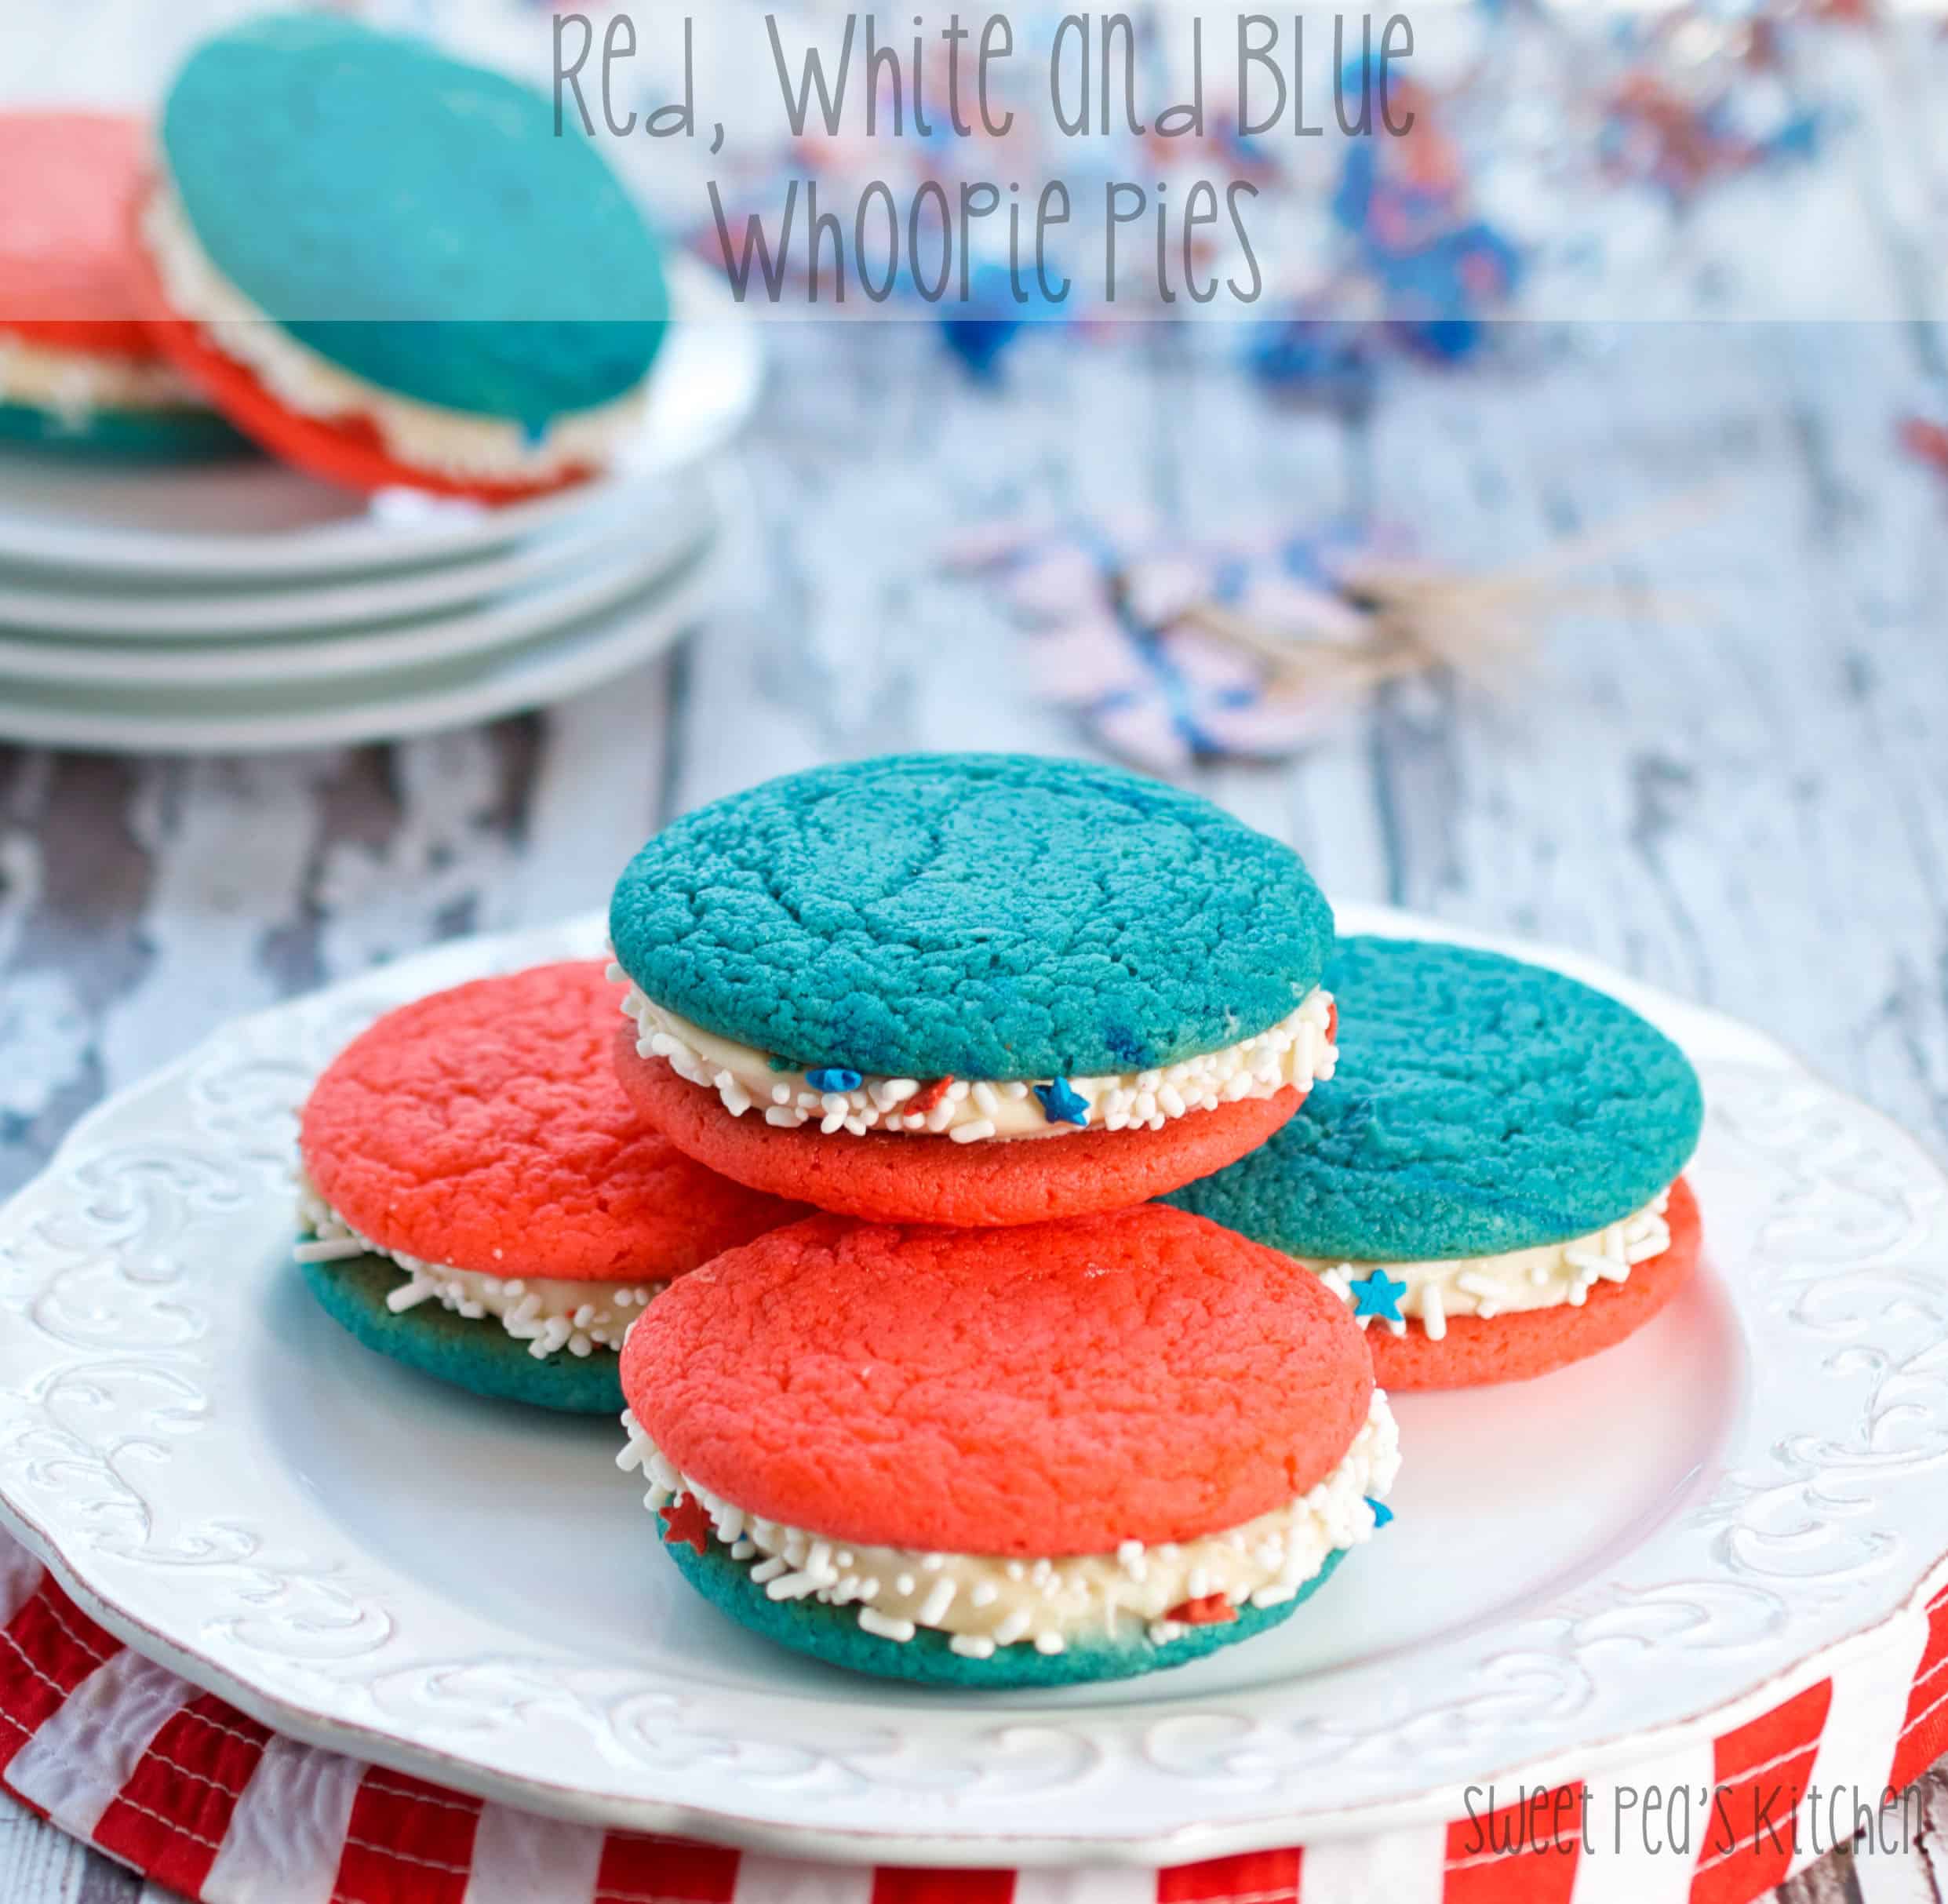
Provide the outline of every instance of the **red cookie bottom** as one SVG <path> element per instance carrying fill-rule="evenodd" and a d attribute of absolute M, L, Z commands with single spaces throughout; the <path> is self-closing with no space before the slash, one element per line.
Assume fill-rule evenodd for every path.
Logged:
<path fill-rule="evenodd" d="M 959 1145 L 944 1138 L 916 1134 L 823 1133 L 814 1127 L 774 1127 L 756 1114 L 734 1117 L 713 1092 L 679 1079 L 664 1060 L 639 1056 L 632 1032 L 624 1027 L 614 1046 L 617 1074 L 633 1102 L 680 1150 L 732 1180 L 836 1213 L 878 1222 L 916 1222 L 967 1227 L 1007 1226 L 1128 1208 L 1223 1167 L 1265 1142 L 1298 1111 L 1304 1094 L 1291 1088 L 1268 1100 L 1247 1100 L 1173 1119 L 1160 1130 L 1077 1132 L 1073 1135 Z"/>
<path fill-rule="evenodd" d="M 1697 1204 L 1688 1183 L 1680 1178 L 1673 1186 L 1666 1215 L 1672 1240 L 1666 1253 L 1633 1266 L 1626 1283 L 1600 1283 L 1582 1305 L 1514 1312 L 1489 1319 L 1472 1316 L 1451 1317 L 1444 1339 L 1431 1340 L 1418 1322 L 1410 1319 L 1405 1335 L 1396 1337 L 1377 1323 L 1367 1330 L 1377 1379 L 1389 1391 L 1467 1387 L 1527 1380 L 1553 1371 L 1615 1345 L 1649 1322 L 1682 1287 L 1696 1267 L 1702 1234 Z"/>
<path fill-rule="evenodd" d="M 368 492 L 400 487 L 491 504 L 519 501 L 580 484 L 595 472 L 574 465 L 545 480 L 504 482 L 463 479 L 402 463 L 387 451 L 374 422 L 363 417 L 327 419 L 303 415 L 279 402 L 247 366 L 213 348 L 197 324 L 171 310 L 146 247 L 138 242 L 131 267 L 136 297 L 153 344 L 235 428 L 289 466 L 339 486 Z"/>

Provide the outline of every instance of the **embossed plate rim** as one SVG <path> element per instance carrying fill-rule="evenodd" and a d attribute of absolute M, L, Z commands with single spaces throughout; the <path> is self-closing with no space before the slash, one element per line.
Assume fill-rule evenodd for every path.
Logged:
<path fill-rule="evenodd" d="M 144 1499 L 115 1475 L 105 1484 L 123 1490 L 89 1501 L 27 1496 L 24 1445 L 38 1439 L 58 1465 L 60 1420 L 33 1415 L 32 1390 L 60 1372 L 64 1351 L 0 1400 L 0 1516 L 109 1631 L 293 1736 L 525 1808 L 603 1823 L 693 1833 L 799 1855 L 969 1864 L 1003 1855 L 1019 1865 L 1087 1861 L 1153 1863 L 1445 1820 L 1460 1811 L 1457 1794 L 1469 1779 L 1589 1774 L 1651 1750 L 1669 1750 L 1760 1709 L 1876 1635 L 1948 1572 L 1938 1556 L 1948 1549 L 1948 1502 L 1895 1577 L 1856 1595 L 1860 1604 L 1814 1648 L 1789 1639 L 1734 1691 L 1660 1715 L 1652 1725 L 1601 1725 L 1525 1746 L 1517 1734 L 1498 1748 L 1491 1735 L 1462 1772 L 1396 1780 L 1386 1789 L 1335 1803 L 1307 1802 L 1302 1789 L 1319 1782 L 1302 1764 L 1252 1771 L 1251 1744 L 1276 1719 L 1243 1691 L 1116 1706 L 1011 1706 L 1003 1698 L 892 1705 L 862 1681 L 824 1702 L 730 1695 L 734 1731 L 679 1733 L 690 1750 L 647 1768 L 628 1764 L 617 1731 L 606 1753 L 592 1737 L 580 1758 L 552 1777 L 401 1718 L 355 1712 L 357 1682 L 316 1676 L 300 1693 L 242 1649 L 217 1617 L 220 1606 L 158 1587 L 147 1597 L 114 1564 L 114 1519 L 134 1512 L 150 1524 L 160 1491 Z M 19 1274 L 28 1218 L 78 1223 L 89 1200 L 98 1221 L 111 1222 L 115 1185 L 90 1184 L 89 1164 L 107 1156 L 111 1132 L 147 1105 L 206 1095 L 198 1116 L 228 1121 L 234 1162 L 260 1168 L 278 1148 L 260 1140 L 249 1079 L 264 1066 L 289 1085 L 297 1054 L 406 996 L 478 973 L 593 947 L 599 928 L 592 919 L 562 927 L 453 943 L 234 1025 L 180 1061 L 91 1112 L 71 1134 L 42 1177 L 0 1214 L 0 1294 Z M 1765 1076 L 1770 1098 L 1798 1091 L 1843 1130 L 1868 1132 L 1857 1168 L 1884 1167 L 1923 1213 L 1879 1269 L 1889 1279 L 1919 1276 L 1924 1288 L 1948 1306 L 1948 1209 L 1943 1175 L 1913 1141 L 1870 1110 L 1833 1091 L 1772 1039 L 1699 1008 L 1683 1005 L 1596 963 L 1550 949 L 1464 932 L 1398 912 L 1346 908 L 1341 927 L 1500 945 L 1613 989 Z M 1085 1778 L 1105 1767 L 1114 1774 L 1112 1800 L 1089 1793 L 1094 1829 L 1022 1826 L 1021 1778 L 1006 1756 L 1065 1741 L 1083 1757 Z M 1237 1747 L 1214 1744 L 1207 1764 L 1168 1767 L 1143 1749 L 1145 1716 L 1152 1706 L 1174 1726 L 1239 1727 Z M 1575 1616 L 1599 1629 L 1581 1644 L 1642 1650 L 1633 1615 L 1655 1625 L 1655 1591 Z M 563 1669 L 552 1656 L 491 1662 L 508 1674 L 483 1709 L 488 1723 Z M 612 1731 L 631 1701 L 672 1703 L 680 1714 L 683 1689 L 637 1684 L 654 1676 L 612 1669 L 621 1687 L 604 1695 Z M 799 1753 L 807 1768 L 800 1776 L 771 1775 L 770 1796 L 754 1809 L 752 1795 L 765 1781 L 729 1760 L 736 1753 Z M 254 1568 L 258 1585 L 296 1596 L 322 1587 L 331 1570 Z M 1509 1647 L 1575 1610 L 1556 1607 L 1490 1623 Z M 834 1766 L 864 1781 L 842 1818 L 819 1779 Z M 820 1705 L 836 1738 L 822 1761 L 803 1738 L 803 1710 Z M 151 1264 L 139 1254 L 120 1265 L 114 1283 L 132 1305 Z M 1320 1749 L 1355 1757 L 1385 1732 L 1334 1732 Z M 970 1763 L 971 1789 L 955 1794 L 926 1775 Z M 1705 1516 L 1731 1512 L 1710 1501 L 1658 1526 L 1650 1541 Z M 188 1351 L 158 1348 L 140 1367 L 165 1372 L 188 1366 Z M 875 1773 L 872 1742 L 890 1729 L 900 1763 Z M 198 1564 L 253 1576 L 252 1557 L 204 1556 Z M 123 1458 L 123 1444 L 96 1458 L 105 1473 Z M 1392 1661 L 1360 1670 L 1415 1676 Z M 1839 1427 L 1815 1419 L 1793 1424 L 1809 1434 Z M 1948 1458 L 1948 1448 L 1914 1458 L 1927 1468 Z M 242 1090 L 228 1109 L 217 1084 Z M 84 1251 L 69 1266 L 100 1267 Z M 355 1576 L 358 1556 L 334 1558 Z"/>

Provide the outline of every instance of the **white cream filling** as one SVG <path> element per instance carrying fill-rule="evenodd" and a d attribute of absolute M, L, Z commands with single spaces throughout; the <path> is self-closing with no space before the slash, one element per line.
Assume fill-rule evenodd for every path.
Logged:
<path fill-rule="evenodd" d="M 349 1225 L 331 1208 L 307 1178 L 300 1174 L 298 1200 L 300 1220 L 313 1236 L 293 1246 L 293 1259 L 301 1262 L 328 1261 L 368 1254 L 386 1258 L 402 1268 L 407 1280 L 387 1295 L 387 1306 L 393 1313 L 402 1313 L 430 1299 L 469 1320 L 494 1316 L 508 1334 L 529 1345 L 529 1352 L 538 1360 L 563 1351 L 584 1359 L 599 1349 L 619 1351 L 627 1330 L 646 1305 L 668 1285 L 660 1282 L 639 1286 L 566 1279 L 504 1277 L 431 1262 L 379 1246 Z"/>
<path fill-rule="evenodd" d="M 1670 1192 L 1666 1189 L 1644 1208 L 1597 1232 L 1562 1243 L 1483 1257 L 1395 1265 L 1294 1258 L 1317 1274 L 1351 1308 L 1356 1304 L 1353 1283 L 1378 1272 L 1407 1287 L 1395 1301 L 1402 1320 L 1382 1319 L 1380 1325 L 1397 1337 L 1405 1334 L 1407 1317 L 1418 1318 L 1429 1339 L 1444 1338 L 1450 1316 L 1475 1316 L 1486 1320 L 1503 1313 L 1583 1305 L 1597 1282 L 1625 1283 L 1634 1265 L 1665 1254 L 1672 1240 L 1666 1214 Z M 1369 1314 L 1358 1318 L 1363 1330 L 1377 1320 Z"/>
<path fill-rule="evenodd" d="M 168 364 L 57 348 L 0 330 L 0 400 L 47 410 L 78 428 L 100 411 L 204 408 L 202 399 L 187 381 Z"/>
<path fill-rule="evenodd" d="M 373 424 L 389 454 L 404 464 L 461 479 L 546 481 L 578 468 L 603 468 L 642 423 L 646 408 L 649 378 L 611 402 L 553 418 L 537 439 L 515 420 L 477 416 L 423 402 L 384 389 L 343 370 L 290 336 L 226 279 L 203 252 L 173 190 L 155 191 L 143 214 L 143 228 L 172 311 L 194 322 L 213 348 L 246 367 L 279 402 L 301 414 L 326 420 L 358 417 Z"/>
<path fill-rule="evenodd" d="M 1269 1607 L 1291 1600 L 1334 1553 L 1369 1539 L 1377 1522 L 1368 1498 L 1384 1499 L 1399 1468 L 1398 1431 L 1383 1393 L 1375 1389 L 1367 1421 L 1333 1472 L 1303 1496 L 1232 1530 L 1178 1544 L 1123 1543 L 1112 1554 L 1015 1560 L 846 1543 L 748 1514 L 673 1467 L 629 1411 L 621 1418 L 629 1438 L 617 1462 L 625 1471 L 641 1469 L 650 1483 L 643 1502 L 653 1513 L 684 1496 L 694 1497 L 708 1517 L 715 1538 L 774 1600 L 810 1599 L 834 1607 L 852 1606 L 861 1629 L 878 1636 L 904 1643 L 923 1626 L 948 1634 L 954 1652 L 980 1659 L 1010 1644 L 1058 1654 L 1077 1638 L 1126 1638 L 1141 1630 L 1159 1644 L 1182 1636 L 1190 1624 L 1167 1618 L 1172 1610 L 1216 1596 L 1235 1607 Z"/>
<path fill-rule="evenodd" d="M 1291 1087 L 1304 1090 L 1333 1075 L 1338 1049 L 1328 1036 L 1331 996 L 1316 987 L 1287 1018 L 1262 1032 L 1223 1049 L 1158 1068 L 1062 1080 L 1081 1102 L 1082 1123 L 1053 1118 L 1029 1081 L 948 1080 L 935 1094 L 934 1081 L 865 1075 L 850 1089 L 821 1088 L 803 1071 L 774 1071 L 767 1054 L 708 1032 L 654 1003 L 632 981 L 621 1009 L 637 1024 L 639 1054 L 663 1058 L 687 1082 L 714 1090 L 734 1116 L 760 1109 L 766 1123 L 788 1129 L 815 1121 L 824 1133 L 883 1131 L 945 1134 L 956 1142 L 1050 1135 L 1078 1129 L 1160 1129 L 1173 1119 L 1247 1098 L 1268 1098 Z M 626 981 L 628 974 L 612 964 L 611 979 Z"/>

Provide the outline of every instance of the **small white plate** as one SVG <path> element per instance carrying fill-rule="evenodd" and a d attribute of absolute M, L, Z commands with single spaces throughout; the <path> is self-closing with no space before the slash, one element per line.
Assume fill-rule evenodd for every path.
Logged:
<path fill-rule="evenodd" d="M 1757 1033 L 1564 954 L 1508 947 L 1615 991 L 1680 1039 L 1705 1078 L 1708 1129 L 1691 1175 L 1705 1216 L 1707 1266 L 1668 1310 L 1631 1342 L 1561 1374 L 1499 1389 L 1398 1397 L 1406 1461 L 1389 1527 L 1285 1626 L 1172 1673 L 1038 1695 L 952 1695 L 852 1677 L 758 1640 L 690 1592 L 659 1549 L 611 1425 L 485 1404 L 366 1352 L 314 1308 L 290 1267 L 292 1114 L 322 1063 L 380 1011 L 440 985 L 601 945 L 595 918 L 537 934 L 457 943 L 247 1021 L 89 1116 L 0 1224 L 0 1514 L 111 1631 L 288 1733 L 537 1811 L 876 1863 L 1167 1862 L 1458 1818 L 1468 1783 L 1548 1770 L 1582 1775 L 1712 1738 L 1728 1706 L 1894 1615 L 1948 1548 L 1948 1186 L 1917 1145 Z M 1341 928 L 1462 937 L 1395 913 L 1346 908 Z"/>
<path fill-rule="evenodd" d="M 0 628 L 39 637 L 110 643 L 191 642 L 216 644 L 301 635 L 457 610 L 512 592 L 548 582 L 608 557 L 639 533 L 643 519 L 680 507 L 687 486 L 674 483 L 652 490 L 656 507 L 610 505 L 570 519 L 558 533 L 544 533 L 478 557 L 343 581 L 274 588 L 211 588 L 140 578 L 126 581 L 121 588 L 74 588 L 65 576 L 0 570 Z"/>
<path fill-rule="evenodd" d="M 715 588 L 712 537 L 649 588 L 613 606 L 527 641 L 421 667 L 369 671 L 340 681 L 277 681 L 228 689 L 96 688 L 25 682 L 0 682 L 0 735 L 30 744 L 155 753 L 250 752 L 393 740 L 493 719 L 566 699 L 664 650 L 706 613 Z"/>
<path fill-rule="evenodd" d="M 647 589 L 658 577 L 691 561 L 715 529 L 708 491 L 698 488 L 661 514 L 625 548 L 610 544 L 574 570 L 482 607 L 346 632 L 289 635 L 251 642 L 165 643 L 154 639 L 127 645 L 0 635 L 0 735 L 10 730 L 12 683 L 30 682 L 80 687 L 200 689 L 218 692 L 254 683 L 292 686 L 418 667 L 516 644 L 577 622 Z"/>
<path fill-rule="evenodd" d="M 219 584 L 242 581 L 295 583 L 302 578 L 380 571 L 477 555 L 610 506 L 636 507 L 638 490 L 653 490 L 723 449 L 749 415 L 762 380 L 757 326 L 739 311 L 725 285 L 693 261 L 677 260 L 671 272 L 674 319 L 654 369 L 648 417 L 615 469 L 595 482 L 498 508 L 397 490 L 370 497 L 320 484 L 273 463 L 250 457 L 203 465 L 114 465 L 24 451 L 0 452 L 0 562 L 30 569 Z"/>

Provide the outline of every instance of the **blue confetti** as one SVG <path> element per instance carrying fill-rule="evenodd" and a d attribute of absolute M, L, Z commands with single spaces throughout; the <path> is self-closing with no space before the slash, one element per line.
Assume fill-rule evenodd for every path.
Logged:
<path fill-rule="evenodd" d="M 1384 1502 L 1375 1497 L 1364 1497 L 1375 1518 L 1375 1526 L 1376 1530 L 1385 1527 L 1395 1520 L 1394 1512 Z"/>
<path fill-rule="evenodd" d="M 1066 1079 L 1057 1079 L 1049 1084 L 1032 1087 L 1034 1094 L 1042 1104 L 1048 1122 L 1064 1122 L 1079 1126 L 1086 1125 L 1090 1106 L 1087 1100 L 1074 1090 Z"/>
<path fill-rule="evenodd" d="M 845 1067 L 828 1066 L 811 1070 L 807 1073 L 807 1083 L 814 1090 L 824 1093 L 844 1093 L 860 1088 L 863 1076 L 857 1071 Z"/>
<path fill-rule="evenodd" d="M 1383 1269 L 1377 1268 L 1365 1278 L 1353 1280 L 1349 1286 L 1356 1296 L 1355 1319 L 1370 1318 L 1397 1323 L 1404 1320 L 1398 1301 L 1408 1288 L 1405 1281 L 1389 1279 Z"/>

